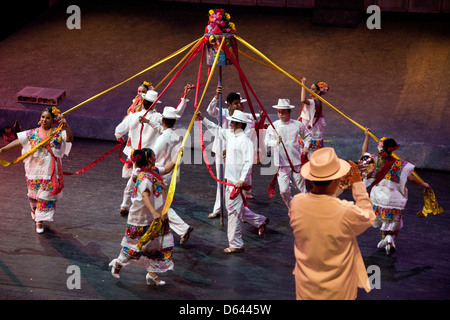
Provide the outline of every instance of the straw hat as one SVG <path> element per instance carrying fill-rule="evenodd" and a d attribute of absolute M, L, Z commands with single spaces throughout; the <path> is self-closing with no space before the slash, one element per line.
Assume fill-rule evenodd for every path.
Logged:
<path fill-rule="evenodd" d="M 182 116 L 180 116 L 176 113 L 176 109 L 170 106 L 166 106 L 163 111 L 162 117 L 168 119 L 178 119 Z"/>
<path fill-rule="evenodd" d="M 346 161 L 338 158 L 336 154 L 334 149 L 329 147 L 325 147 L 317 150 L 311 156 L 310 161 L 303 165 L 301 169 L 301 175 L 306 179 L 313 181 L 323 181 L 334 180 L 339 178 L 347 174 L 351 168 L 350 164 Z"/>
<path fill-rule="evenodd" d="M 144 99 L 148 101 L 153 102 L 157 99 L 159 93 L 153 90 L 148 90 L 147 93 L 143 93 L 141 94 Z M 162 102 L 158 100 L 157 103 L 161 103 Z"/>
<path fill-rule="evenodd" d="M 230 121 L 234 121 L 237 122 L 246 123 L 250 122 L 246 114 L 243 112 L 239 110 L 235 110 L 233 113 L 233 115 L 226 118 Z"/>
<path fill-rule="evenodd" d="M 288 99 L 279 99 L 278 102 L 278 104 L 271 107 L 278 109 L 292 109 L 296 107 L 292 105 L 290 105 L 290 100 Z"/>

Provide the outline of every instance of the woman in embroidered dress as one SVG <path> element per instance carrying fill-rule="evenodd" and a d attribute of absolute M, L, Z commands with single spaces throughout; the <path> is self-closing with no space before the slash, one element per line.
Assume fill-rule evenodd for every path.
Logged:
<path fill-rule="evenodd" d="M 53 217 L 55 212 L 56 201 L 62 197 L 63 179 L 61 159 L 64 155 L 68 155 L 70 151 L 73 138 L 72 132 L 65 118 L 60 119 L 66 129 L 57 130 L 53 125 L 58 122 L 59 110 L 54 107 L 51 108 L 47 108 L 42 112 L 40 120 L 40 127 L 26 131 L 18 132 L 18 138 L 0 150 L 0 154 L 20 146 L 22 146 L 22 154 L 27 152 L 49 136 L 52 135 L 50 141 L 24 160 L 25 174 L 27 182 L 28 196 L 31 208 L 31 214 L 32 218 L 36 223 L 36 233 L 44 233 L 44 221 L 53 221 Z"/>
<path fill-rule="evenodd" d="M 407 181 L 424 188 L 430 188 L 428 183 L 422 182 L 413 175 L 414 165 L 404 160 L 396 159 L 391 154 L 400 147 L 394 139 L 382 138 L 377 146 L 378 152 L 377 156 L 367 153 L 369 142 L 369 128 L 365 133 L 365 139 L 362 148 L 362 155 L 365 156 L 369 155 L 375 160 L 375 169 L 367 174 L 364 180 L 374 207 L 377 217 L 373 227 L 380 228 L 382 239 L 377 246 L 379 248 L 385 248 L 387 254 L 391 254 L 391 250 L 397 249 L 394 241 L 403 225 L 402 219 L 408 198 L 408 190 L 406 186 Z"/>
<path fill-rule="evenodd" d="M 314 150 L 324 147 L 323 139 L 324 133 L 324 127 L 326 126 L 326 122 L 323 116 L 322 107 L 322 102 L 313 95 L 308 99 L 306 96 L 306 91 L 304 87 L 302 87 L 301 92 L 302 112 L 297 120 L 305 124 L 307 128 L 311 131 L 312 139 L 309 148 L 308 160 Z M 329 89 L 328 85 L 325 82 L 321 81 L 311 85 L 311 90 L 319 96 L 326 94 Z M 305 84 L 307 78 L 302 78 L 302 84 Z M 300 142 L 302 149 L 303 147 L 302 140 Z"/>
<path fill-rule="evenodd" d="M 142 266 L 147 270 L 146 281 L 148 285 L 154 284 L 157 286 L 161 286 L 165 285 L 165 281 L 159 280 L 158 273 L 165 272 L 173 269 L 172 253 L 174 245 L 174 239 L 170 229 L 167 214 L 161 219 L 161 214 L 165 203 L 167 187 L 164 184 L 160 175 L 168 174 L 173 170 L 178 154 L 164 167 L 155 168 L 155 164 L 156 158 L 154 152 L 149 147 L 132 151 L 131 159 L 139 169 L 136 182 L 132 196 L 132 204 L 129 211 L 125 234 L 121 243 L 122 249 L 117 259 L 113 259 L 110 263 L 112 276 L 120 279 L 119 272 L 121 268 L 132 263 Z M 137 249 L 137 245 L 142 237 L 149 228 L 153 221 L 162 223 L 162 229 L 149 242 L 143 245 L 141 249 Z"/>

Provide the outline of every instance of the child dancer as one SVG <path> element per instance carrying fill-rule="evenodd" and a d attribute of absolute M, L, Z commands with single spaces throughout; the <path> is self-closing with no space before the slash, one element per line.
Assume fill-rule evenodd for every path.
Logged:
<path fill-rule="evenodd" d="M 295 186 L 300 192 L 307 193 L 305 181 L 300 174 L 301 158 L 301 154 L 307 152 L 311 137 L 311 133 L 302 122 L 290 118 L 292 109 L 296 106 L 291 105 L 289 99 L 279 99 L 277 104 L 272 107 L 276 108 L 279 119 L 273 123 L 275 129 L 269 126 L 265 138 L 265 143 L 267 148 L 274 148 L 274 165 L 279 169 L 277 170 L 278 176 L 277 180 L 279 187 L 281 197 L 289 209 L 289 203 L 292 198 L 290 185 L 291 175 Z M 303 150 L 300 146 L 299 142 L 300 138 L 303 142 Z M 287 155 L 281 144 L 282 140 L 287 152 Z M 290 164 L 293 166 L 295 171 L 293 171 Z"/>

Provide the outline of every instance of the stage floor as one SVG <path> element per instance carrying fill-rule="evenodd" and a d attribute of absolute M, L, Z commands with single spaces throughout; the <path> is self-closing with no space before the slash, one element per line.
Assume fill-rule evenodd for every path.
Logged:
<path fill-rule="evenodd" d="M 213 206 L 215 195 L 215 183 L 204 163 L 181 165 L 181 180 L 177 185 L 173 209 L 195 229 L 187 243 L 179 246 L 179 237 L 175 235 L 174 270 L 160 276 L 168 285 L 159 288 L 146 286 L 144 270 L 135 266 L 122 269 L 120 281 L 112 278 L 108 263 L 119 255 L 121 239 L 125 231 L 126 218 L 119 215 L 119 207 L 126 182 L 121 176 L 121 164 L 117 150 L 87 172 L 74 176 L 65 176 L 64 197 L 58 201 L 55 221 L 47 225 L 46 233 L 40 235 L 35 232 L 35 225 L 31 219 L 22 164 L 0 168 L 0 217 L 0 300 L 123 300 L 245 300 L 286 301 L 295 299 L 293 240 L 286 209 L 279 195 L 271 199 L 266 192 L 271 176 L 260 174 L 263 165 L 255 165 L 253 171 L 253 200 L 249 200 L 249 208 L 271 219 L 264 236 L 258 236 L 256 228 L 244 224 L 245 253 L 226 255 L 221 252 L 227 245 L 227 220 L 222 227 L 218 218 L 210 221 L 207 217 Z M 450 290 L 450 260 L 448 256 L 450 219 L 446 210 L 449 206 L 448 192 L 450 181 L 448 172 L 418 171 L 419 175 L 432 186 L 445 213 L 420 219 L 415 215 L 423 206 L 422 189 L 409 184 L 409 200 L 404 218 L 404 226 L 397 240 L 398 250 L 389 257 L 375 247 L 379 240 L 379 230 L 371 228 L 357 238 L 367 267 L 374 265 L 381 269 L 381 287 L 368 293 L 359 290 L 358 300 L 448 300 Z M 115 142 L 96 140 L 76 139 L 69 157 L 63 160 L 64 171 L 74 172 L 80 169 L 114 146 Z M 72 274 L 71 266 L 79 267 L 81 278 L 81 289 L 70 289 L 66 283 Z M 21 151 L 17 150 L 2 156 L 8 162 L 16 158 Z"/>

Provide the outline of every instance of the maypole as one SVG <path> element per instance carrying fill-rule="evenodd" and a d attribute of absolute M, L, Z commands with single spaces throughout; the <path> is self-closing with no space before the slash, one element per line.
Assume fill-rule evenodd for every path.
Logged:
<path fill-rule="evenodd" d="M 222 79 L 222 67 L 232 65 L 232 62 L 227 58 L 225 52 L 218 49 L 222 39 L 226 42 L 223 44 L 230 48 L 231 46 L 230 39 L 236 31 L 234 25 L 230 20 L 230 15 L 223 9 L 217 9 L 215 10 L 210 10 L 208 24 L 205 29 L 205 36 L 207 36 L 209 40 L 207 47 L 206 58 L 207 56 L 207 65 L 213 65 L 215 59 L 218 53 L 217 64 L 218 68 L 218 86 L 222 87 L 223 82 Z M 223 143 L 222 139 L 218 139 L 220 153 L 218 158 L 216 154 L 216 159 L 220 159 L 219 166 L 219 180 L 224 181 L 224 166 L 222 153 L 223 151 Z M 223 225 L 224 218 L 224 185 L 219 182 L 220 192 L 220 224 Z M 218 94 L 219 112 L 219 126 L 222 127 L 223 123 L 222 103 L 223 103 L 222 91 Z"/>

